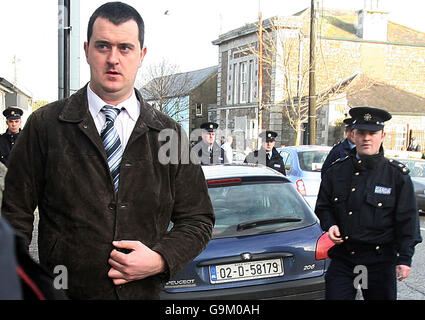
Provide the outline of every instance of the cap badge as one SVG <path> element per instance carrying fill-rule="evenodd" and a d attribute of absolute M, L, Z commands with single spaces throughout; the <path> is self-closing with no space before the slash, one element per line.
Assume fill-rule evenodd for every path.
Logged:
<path fill-rule="evenodd" d="M 213 125 L 211 123 L 209 127 L 212 129 L 213 127 Z"/>
<path fill-rule="evenodd" d="M 15 115 L 15 112 L 13 111 L 12 110 L 10 114 L 13 116 Z"/>
<path fill-rule="evenodd" d="M 371 114 L 368 113 L 364 115 L 364 120 L 366 121 L 370 121 L 372 118 Z"/>
<path fill-rule="evenodd" d="M 270 133 L 266 136 L 271 137 L 271 134 Z"/>

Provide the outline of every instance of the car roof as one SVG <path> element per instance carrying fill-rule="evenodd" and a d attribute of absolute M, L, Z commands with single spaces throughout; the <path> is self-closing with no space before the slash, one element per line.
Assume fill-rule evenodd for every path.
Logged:
<path fill-rule="evenodd" d="M 278 172 L 268 167 L 263 165 L 243 164 L 227 164 L 223 165 L 213 165 L 209 166 L 204 164 L 202 167 L 206 180 L 227 178 L 236 177 L 281 177 L 286 180 L 284 176 Z"/>
<path fill-rule="evenodd" d="M 296 146 L 288 146 L 276 149 L 279 151 L 287 149 L 298 151 L 307 151 L 322 150 L 326 150 L 328 151 L 332 149 L 333 148 L 329 146 L 315 145 L 300 145 Z"/>

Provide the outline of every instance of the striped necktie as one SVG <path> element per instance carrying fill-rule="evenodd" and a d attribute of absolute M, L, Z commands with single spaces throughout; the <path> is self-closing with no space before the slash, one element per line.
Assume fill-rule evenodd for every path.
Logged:
<path fill-rule="evenodd" d="M 119 179 L 120 173 L 120 167 L 123 151 L 120 139 L 116 129 L 114 125 L 114 122 L 121 110 L 108 105 L 100 110 L 106 115 L 106 121 L 104 126 L 101 132 L 101 136 L 105 149 L 108 163 L 113 181 L 114 185 L 115 192 L 118 192 Z"/>

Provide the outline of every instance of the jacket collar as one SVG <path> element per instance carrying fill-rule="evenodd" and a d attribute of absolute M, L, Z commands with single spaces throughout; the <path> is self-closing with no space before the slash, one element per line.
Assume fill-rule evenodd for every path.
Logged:
<path fill-rule="evenodd" d="M 89 111 L 87 95 L 87 88 L 88 84 L 87 84 L 71 96 L 65 100 L 65 104 L 62 110 L 59 114 L 59 120 L 72 123 L 79 123 L 91 117 Z M 146 127 L 159 131 L 166 128 L 165 124 L 161 121 L 152 106 L 151 106 L 144 101 L 139 91 L 135 89 L 137 99 L 140 101 L 140 114 L 135 127 L 136 130 Z"/>

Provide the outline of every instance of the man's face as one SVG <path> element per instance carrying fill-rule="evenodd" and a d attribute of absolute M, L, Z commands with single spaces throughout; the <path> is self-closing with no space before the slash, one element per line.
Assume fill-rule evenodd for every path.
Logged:
<path fill-rule="evenodd" d="M 21 123 L 21 119 L 9 119 L 6 121 L 9 131 L 12 131 L 10 132 L 15 133 L 19 132 L 19 130 Z"/>
<path fill-rule="evenodd" d="M 214 143 L 215 139 L 215 132 L 209 132 L 205 131 L 202 133 L 202 137 L 204 141 L 205 142 L 210 145 L 212 145 Z"/>
<path fill-rule="evenodd" d="M 373 155 L 378 153 L 381 145 L 385 137 L 385 133 L 381 130 L 377 131 L 371 131 L 359 129 L 354 129 L 354 139 L 356 146 L 357 151 L 360 156 L 367 155 Z"/>
<path fill-rule="evenodd" d="M 90 86 L 93 91 L 106 102 L 116 105 L 131 96 L 138 69 L 141 67 L 143 59 L 146 53 L 146 48 L 141 48 L 138 36 L 139 32 L 137 23 L 132 19 L 119 25 L 115 25 L 108 20 L 100 17 L 95 20 L 93 27 L 93 32 L 89 43 L 85 42 L 84 47 L 87 61 L 90 66 L 91 74 Z"/>
<path fill-rule="evenodd" d="M 345 133 L 347 138 L 351 143 L 355 144 L 354 137 L 354 131 L 352 130 L 346 129 Z"/>
<path fill-rule="evenodd" d="M 265 148 L 266 152 L 268 152 L 272 150 L 275 145 L 275 143 L 277 142 L 273 141 L 266 142 L 268 141 L 264 142 L 263 143 L 263 147 Z"/>

